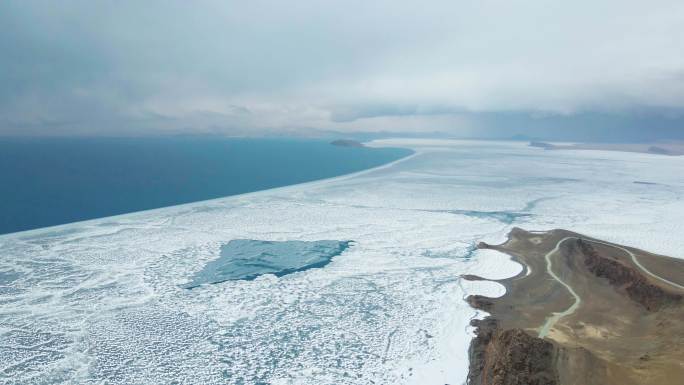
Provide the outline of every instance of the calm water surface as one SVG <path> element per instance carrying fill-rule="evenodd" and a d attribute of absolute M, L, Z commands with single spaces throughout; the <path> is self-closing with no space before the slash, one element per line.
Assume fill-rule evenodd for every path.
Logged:
<path fill-rule="evenodd" d="M 379 149 L 331 146 L 327 141 L 280 139 L 174 138 L 75 138 L 44 139 L 0 139 L 0 234 L 209 199 L 288 185 L 341 175 L 381 165 L 408 155 L 410 150 L 389 148 Z"/>

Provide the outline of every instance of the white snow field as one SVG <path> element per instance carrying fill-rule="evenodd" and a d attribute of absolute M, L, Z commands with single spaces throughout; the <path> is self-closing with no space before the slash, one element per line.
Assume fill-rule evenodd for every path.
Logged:
<path fill-rule="evenodd" d="M 490 282 L 465 282 L 461 274 L 479 274 L 493 279 L 516 275 L 522 268 L 502 254 L 473 250 L 477 242 L 501 243 L 512 226 L 533 230 L 565 228 L 610 241 L 684 258 L 684 157 L 597 151 L 547 151 L 516 143 L 410 139 L 375 141 L 371 145 L 411 147 L 417 154 L 384 167 L 337 178 L 244 195 L 0 236 L 0 384 L 387 384 L 462 385 L 467 377 L 470 319 L 481 315 L 462 300 L 467 294 L 503 295 L 503 286 Z M 206 263 L 219 257 L 221 246 L 234 239 L 274 241 L 352 240 L 351 246 L 325 266 L 281 276 L 263 275 L 251 281 L 235 280 L 188 289 L 183 288 Z"/>

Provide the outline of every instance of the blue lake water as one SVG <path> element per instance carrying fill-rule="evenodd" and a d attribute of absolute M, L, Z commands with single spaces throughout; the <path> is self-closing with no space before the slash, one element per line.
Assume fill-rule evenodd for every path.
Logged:
<path fill-rule="evenodd" d="M 321 240 L 317 241 L 285 241 L 279 242 L 243 239 L 233 240 L 222 246 L 220 257 L 206 264 L 201 271 L 195 274 L 185 288 L 194 288 L 203 284 L 210 284 L 223 282 L 231 280 L 252 280 L 264 274 L 273 274 L 278 277 L 297 272 L 325 266 L 330 262 L 332 258 L 340 254 L 349 247 L 350 241 Z"/>
<path fill-rule="evenodd" d="M 0 139 L 0 234 L 197 201 L 277 187 L 331 177 L 375 167 L 409 155 L 410 150 L 391 148 L 378 149 L 332 146 L 327 141 L 282 139 L 239 139 L 196 137 L 170 138 L 82 138 Z"/>

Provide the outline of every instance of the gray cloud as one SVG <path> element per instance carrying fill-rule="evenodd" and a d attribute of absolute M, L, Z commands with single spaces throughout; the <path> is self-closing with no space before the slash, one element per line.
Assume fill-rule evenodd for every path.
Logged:
<path fill-rule="evenodd" d="M 0 2 L 0 85 L 0 134 L 129 134 L 139 132 L 289 132 L 313 130 L 357 131 L 444 131 L 474 136 L 508 113 L 530 117 L 547 116 L 568 117 L 599 114 L 622 116 L 644 110 L 661 117 L 663 111 L 679 119 L 684 103 L 684 3 L 675 0 L 650 2 L 617 0 L 564 2 L 471 0 L 418 2 L 396 1 L 206 1 L 135 1 L 97 2 L 73 0 Z"/>

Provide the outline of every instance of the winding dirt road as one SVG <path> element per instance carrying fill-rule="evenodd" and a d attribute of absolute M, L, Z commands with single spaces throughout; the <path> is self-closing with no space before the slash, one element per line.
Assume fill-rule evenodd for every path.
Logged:
<path fill-rule="evenodd" d="M 568 308 L 561 312 L 554 312 L 546 320 L 539 333 L 539 338 L 545 338 L 550 330 L 558 320 L 575 312 L 581 303 L 581 299 L 571 286 L 562 280 L 552 271 L 552 265 L 551 256 L 559 251 L 561 244 L 566 241 L 572 239 L 580 239 L 580 237 L 566 237 L 560 240 L 556 245 L 553 250 L 549 251 L 545 256 L 547 271 L 551 277 L 565 287 L 574 298 L 574 303 Z M 645 273 L 663 282 L 680 289 L 684 290 L 684 286 L 661 277 L 653 273 L 647 269 L 639 262 L 634 253 L 625 248 L 609 243 L 582 238 L 582 240 L 615 248 L 628 254 L 635 265 Z"/>

